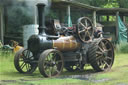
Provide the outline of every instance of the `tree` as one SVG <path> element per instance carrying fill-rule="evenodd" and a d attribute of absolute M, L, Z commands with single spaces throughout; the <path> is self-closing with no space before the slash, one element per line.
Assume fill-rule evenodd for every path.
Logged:
<path fill-rule="evenodd" d="M 117 0 L 118 3 L 120 8 L 128 8 L 128 0 Z"/>

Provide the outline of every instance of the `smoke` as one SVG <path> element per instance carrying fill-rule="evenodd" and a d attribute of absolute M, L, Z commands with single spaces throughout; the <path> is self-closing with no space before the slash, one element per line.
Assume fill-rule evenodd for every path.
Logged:
<path fill-rule="evenodd" d="M 46 15 L 48 13 L 51 5 L 51 0 L 0 0 L 0 4 L 1 4 L 5 6 L 9 6 L 16 7 L 20 8 L 21 6 L 21 9 L 29 11 L 27 12 L 30 13 L 35 12 L 34 9 L 36 9 L 36 5 L 39 3 L 44 3 L 46 5 L 45 9 Z"/>
<path fill-rule="evenodd" d="M 49 11 L 51 4 L 51 0 L 24 0 L 24 1 L 29 8 L 30 6 L 30 9 L 33 9 L 31 7 L 34 7 L 35 8 L 38 3 L 44 3 L 46 5 L 45 10 L 46 15 Z"/>
<path fill-rule="evenodd" d="M 26 15 L 32 16 L 37 12 L 36 9 L 37 9 L 36 6 L 38 3 L 44 3 L 46 5 L 45 8 L 45 14 L 48 14 L 50 9 L 51 4 L 51 0 L 0 0 L 0 5 L 1 5 L 5 6 L 9 8 L 8 10 L 12 10 L 15 11 L 12 9 L 18 9 L 24 12 L 25 14 L 26 12 Z"/>
<path fill-rule="evenodd" d="M 43 3 L 47 6 L 49 6 L 51 1 L 49 0 L 24 0 L 28 6 L 34 6 L 39 3 Z"/>
<path fill-rule="evenodd" d="M 36 22 L 37 18 L 36 20 L 37 15 L 36 12 L 37 14 L 37 9 L 36 5 L 39 3 L 43 3 L 47 6 L 45 6 L 45 12 L 44 10 L 45 13 L 43 14 L 47 15 L 49 13 L 51 5 L 51 0 L 24 0 L 29 10 L 30 11 L 34 11 L 35 15 L 35 24 Z"/>
<path fill-rule="evenodd" d="M 9 5 L 21 5 L 19 4 L 24 3 L 28 5 L 29 6 L 34 6 L 38 3 L 43 3 L 47 6 L 50 6 L 51 2 L 51 0 L 0 0 L 0 4 Z"/>
<path fill-rule="evenodd" d="M 45 6 L 45 12 L 44 10 L 45 13 L 43 14 L 47 15 L 49 13 L 51 5 L 51 0 L 24 0 L 25 3 L 28 9 L 28 11 L 31 11 L 29 12 L 28 13 L 29 16 L 29 13 L 34 14 L 34 18 L 35 20 L 34 19 L 35 23 L 34 21 L 35 25 L 37 22 L 37 9 L 36 5 L 39 3 L 43 3 L 47 6 Z M 34 13 L 31 13 L 32 12 Z M 33 16 L 33 15 L 32 14 L 32 16 Z"/>
<path fill-rule="evenodd" d="M 37 16 L 36 12 L 37 14 L 37 9 L 36 5 L 39 3 L 44 3 L 46 5 L 45 10 L 45 12 L 46 16 L 49 12 L 51 4 L 51 0 L 0 0 L 0 5 L 4 5 L 2 6 L 6 7 L 7 11 L 8 21 L 7 20 L 8 24 L 8 32 L 13 33 L 15 33 L 19 31 L 19 33 L 22 33 L 22 26 L 25 25 L 29 24 L 33 24 L 37 23 Z M 16 30 L 18 31 L 15 31 Z"/>

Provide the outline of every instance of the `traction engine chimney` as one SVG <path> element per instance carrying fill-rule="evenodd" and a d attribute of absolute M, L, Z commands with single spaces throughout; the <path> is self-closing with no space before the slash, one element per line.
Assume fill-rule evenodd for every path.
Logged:
<path fill-rule="evenodd" d="M 39 29 L 39 34 L 45 34 L 45 28 L 46 30 L 45 23 L 45 16 L 44 12 L 45 8 L 45 4 L 43 3 L 39 3 L 38 5 L 37 3 L 38 15 L 39 24 L 38 31 Z"/>

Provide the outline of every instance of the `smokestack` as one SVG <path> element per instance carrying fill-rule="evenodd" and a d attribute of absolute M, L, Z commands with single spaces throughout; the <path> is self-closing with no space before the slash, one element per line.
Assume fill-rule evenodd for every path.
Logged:
<path fill-rule="evenodd" d="M 39 34 L 44 34 L 45 32 L 45 27 L 46 29 L 45 24 L 45 18 L 44 14 L 45 4 L 44 3 L 41 3 L 37 4 L 38 12 L 38 16 L 39 24 L 39 28 L 38 28 L 39 30 Z"/>

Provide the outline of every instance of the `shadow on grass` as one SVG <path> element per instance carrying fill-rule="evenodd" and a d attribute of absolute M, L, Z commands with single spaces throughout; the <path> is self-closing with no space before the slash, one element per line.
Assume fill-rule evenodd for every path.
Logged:
<path fill-rule="evenodd" d="M 56 78 L 64 79 L 67 78 L 77 79 L 84 80 L 89 80 L 92 76 L 92 74 L 97 73 L 92 69 L 88 69 L 86 70 L 78 71 L 72 72 L 66 71 L 62 72 L 62 74 Z"/>
<path fill-rule="evenodd" d="M 34 73 L 30 74 L 24 74 L 17 72 L 6 72 L 2 73 L 2 76 L 6 77 L 4 78 L 8 77 L 9 79 L 13 78 L 14 79 L 18 79 L 22 78 L 29 79 L 27 78 L 31 79 L 36 78 L 42 78 L 40 79 L 44 78 L 43 75 L 40 74 L 38 70 L 37 69 Z M 57 78 L 64 78 L 62 77 L 66 78 L 70 78 L 77 75 L 81 76 L 86 75 L 90 75 L 96 72 L 92 69 L 86 69 L 88 70 L 79 71 L 71 72 L 67 71 L 63 71 Z"/>
<path fill-rule="evenodd" d="M 11 78 L 12 77 L 16 78 L 19 77 L 19 78 L 22 77 L 33 77 L 31 78 L 38 77 L 43 77 L 38 73 L 28 74 L 24 74 L 17 72 L 6 72 L 2 73 L 3 76 L 7 76 Z"/>
<path fill-rule="evenodd" d="M 78 71 L 72 72 L 66 71 L 62 72 L 61 76 L 62 75 L 70 75 L 68 76 L 73 75 L 81 75 L 92 74 L 96 72 L 92 69 L 88 69 L 86 70 Z"/>

